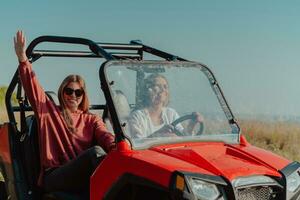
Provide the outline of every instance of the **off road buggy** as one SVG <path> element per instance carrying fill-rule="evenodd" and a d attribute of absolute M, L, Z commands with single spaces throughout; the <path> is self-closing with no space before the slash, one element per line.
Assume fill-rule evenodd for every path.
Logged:
<path fill-rule="evenodd" d="M 43 36 L 31 41 L 26 53 L 32 63 L 45 57 L 56 57 L 105 59 L 99 70 L 100 84 L 105 97 L 105 101 L 91 106 L 91 110 L 99 110 L 104 121 L 111 124 L 116 140 L 117 148 L 109 153 L 90 178 L 90 200 L 111 199 L 213 199 L 217 200 L 234 199 L 246 200 L 258 199 L 262 200 L 273 199 L 300 199 L 300 163 L 292 162 L 266 151 L 253 146 L 245 140 L 215 77 L 210 69 L 205 65 L 184 59 L 145 45 L 138 41 L 132 41 L 128 44 L 108 43 L 97 43 L 90 40 L 80 38 L 49 36 Z M 36 119 L 29 104 L 16 71 L 6 94 L 6 105 L 9 122 L 2 124 L 0 128 L 0 168 L 5 180 L 5 188 L 2 192 L 2 199 L 28 200 L 51 199 L 79 199 L 77 195 L 62 191 L 46 194 L 37 185 L 37 177 L 39 173 L 39 153 L 37 135 Z M 142 108 L 144 99 L 143 82 L 146 77 L 154 73 L 161 74 L 168 79 L 170 97 L 168 107 L 172 108 L 177 111 L 180 117 L 171 124 L 173 131 L 177 136 L 135 137 L 131 134 L 130 122 L 131 112 Z M 69 50 L 37 50 L 36 46 L 42 43 L 54 43 L 65 46 L 76 44 L 88 47 L 89 51 Z M 179 125 L 184 128 L 189 120 L 193 120 L 194 112 L 200 113 L 204 118 L 204 123 L 200 124 L 197 130 L 191 133 L 175 127 Z M 19 105 L 12 105 L 12 95 L 15 90 Z"/>

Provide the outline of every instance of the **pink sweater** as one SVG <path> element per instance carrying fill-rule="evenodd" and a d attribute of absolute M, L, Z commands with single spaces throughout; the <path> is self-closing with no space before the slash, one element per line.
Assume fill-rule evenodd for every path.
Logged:
<path fill-rule="evenodd" d="M 107 153 L 114 145 L 114 136 L 108 132 L 101 118 L 93 114 L 80 112 L 71 114 L 77 133 L 70 133 L 58 106 L 55 105 L 47 96 L 38 81 L 33 70 L 30 61 L 20 63 L 19 68 L 19 72 L 22 83 L 31 105 L 37 117 L 38 125 L 41 166 L 42 167 L 41 174 L 45 169 L 60 166 L 68 162 L 97 142 Z"/>

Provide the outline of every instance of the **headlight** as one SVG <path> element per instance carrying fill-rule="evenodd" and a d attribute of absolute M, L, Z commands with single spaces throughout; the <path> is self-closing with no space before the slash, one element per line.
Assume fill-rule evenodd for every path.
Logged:
<path fill-rule="evenodd" d="M 299 188 L 300 184 L 300 172 L 298 171 L 299 169 L 295 171 L 287 177 L 286 176 L 287 190 L 288 192 L 293 193 Z"/>
<path fill-rule="evenodd" d="M 289 164 L 281 170 L 280 170 L 281 172 L 284 176 L 286 180 L 286 199 L 299 199 L 300 195 L 299 193 L 300 189 L 300 163 L 295 161 Z"/>
<path fill-rule="evenodd" d="M 251 185 L 264 185 L 262 184 L 271 185 L 277 185 L 277 182 L 271 178 L 266 176 L 251 176 L 249 177 L 241 177 L 233 180 L 232 183 L 232 184 L 235 188 L 240 187 Z"/>
<path fill-rule="evenodd" d="M 175 171 L 172 177 L 171 182 L 170 188 L 172 192 L 172 196 L 174 196 L 174 199 L 187 199 L 210 200 L 222 200 L 227 199 L 225 192 L 228 185 L 226 181 L 225 181 L 223 177 L 205 174 L 192 173 L 188 172 L 179 171 Z"/>
<path fill-rule="evenodd" d="M 217 199 L 220 195 L 220 193 L 216 185 L 214 184 L 203 181 L 196 178 L 189 177 L 188 179 L 190 188 L 193 192 L 196 197 L 202 200 L 208 200 Z"/>

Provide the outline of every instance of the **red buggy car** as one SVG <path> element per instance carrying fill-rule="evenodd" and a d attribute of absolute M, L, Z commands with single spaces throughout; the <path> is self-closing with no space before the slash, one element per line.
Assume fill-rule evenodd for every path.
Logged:
<path fill-rule="evenodd" d="M 250 200 L 254 199 L 267 200 L 300 199 L 300 164 L 285 159 L 249 144 L 241 134 L 240 129 L 228 105 L 217 81 L 211 70 L 203 64 L 188 61 L 184 59 L 142 44 L 138 41 L 133 41 L 128 44 L 106 43 L 97 43 L 90 40 L 80 38 L 49 36 L 42 36 L 32 41 L 26 52 L 32 63 L 45 57 L 74 57 L 100 59 L 107 60 L 100 66 L 99 75 L 100 82 L 105 98 L 105 103 L 92 105 L 90 109 L 100 111 L 104 121 L 111 125 L 115 134 L 117 148 L 109 153 L 90 178 L 90 200 L 111 199 L 177 199 Z M 39 150 L 38 146 L 36 120 L 22 87 L 17 70 L 10 84 L 6 96 L 6 105 L 9 122 L 0 125 L 0 170 L 4 177 L 5 185 L 2 189 L 0 198 L 20 200 L 61 199 L 81 199 L 79 195 L 62 191 L 46 194 L 37 185 L 37 179 L 39 172 Z M 174 134 L 150 134 L 143 136 L 138 136 L 132 132 L 134 123 L 140 125 L 144 122 L 135 121 L 131 114 L 142 109 L 145 98 L 144 80 L 152 74 L 160 74 L 167 78 L 170 94 L 168 106 L 178 113 L 178 118 L 169 124 Z M 88 46 L 90 51 L 64 50 L 35 50 L 40 43 L 55 43 L 66 46 L 72 44 Z M 186 127 L 189 121 L 195 119 L 195 113 L 200 113 L 204 119 L 193 131 L 189 132 Z M 15 90 L 19 104 L 15 106 L 11 103 L 12 95 Z M 56 103 L 52 92 L 48 95 Z"/>

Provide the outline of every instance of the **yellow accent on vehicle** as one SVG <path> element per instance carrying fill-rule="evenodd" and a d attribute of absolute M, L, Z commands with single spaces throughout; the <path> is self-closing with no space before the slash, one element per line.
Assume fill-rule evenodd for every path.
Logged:
<path fill-rule="evenodd" d="M 176 181 L 176 188 L 182 191 L 184 190 L 184 188 L 185 182 L 183 177 L 178 175 L 177 174 Z"/>

